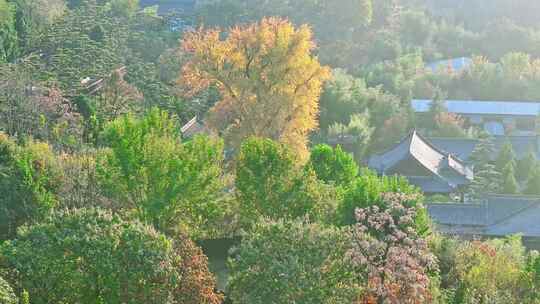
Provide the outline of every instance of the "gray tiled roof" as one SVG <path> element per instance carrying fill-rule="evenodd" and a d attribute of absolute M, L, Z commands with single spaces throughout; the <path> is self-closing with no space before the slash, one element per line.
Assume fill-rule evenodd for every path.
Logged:
<path fill-rule="evenodd" d="M 540 237 L 540 198 L 521 196 L 507 196 L 495 195 L 487 198 L 486 202 L 475 204 L 428 204 L 427 207 L 429 214 L 435 223 L 449 227 L 452 232 L 470 234 L 470 229 L 467 233 L 467 228 L 475 227 L 476 234 L 500 236 L 514 234 L 521 234 L 527 237 Z"/>
<path fill-rule="evenodd" d="M 382 174 L 389 171 L 403 160 L 414 159 L 433 175 L 429 177 L 423 177 L 407 176 L 412 184 L 416 185 L 421 188 L 424 192 L 431 193 L 448 193 L 453 191 L 458 187 L 469 183 L 473 178 L 472 170 L 468 167 L 458 158 L 436 147 L 414 130 L 399 143 L 392 148 L 380 154 L 371 156 L 368 162 L 368 166 Z"/>
<path fill-rule="evenodd" d="M 485 226 L 487 221 L 486 210 L 486 206 L 482 204 L 466 204 L 460 203 L 458 204 L 428 204 L 427 209 L 432 219 L 437 223 L 446 225 L 481 226 Z"/>
<path fill-rule="evenodd" d="M 435 174 L 438 174 L 439 170 L 446 167 L 450 167 L 465 175 L 465 167 L 461 160 L 455 158 L 448 159 L 449 153 L 439 149 L 417 133 L 414 129 L 408 136 L 403 139 L 395 146 L 383 153 L 374 155 L 368 160 L 368 166 L 382 173 L 391 168 L 403 160 L 410 156 L 414 157 L 417 160 L 427 169 Z"/>
<path fill-rule="evenodd" d="M 505 220 L 512 216 L 518 214 L 534 205 L 539 203 L 538 198 L 533 198 L 525 196 L 515 196 L 493 195 L 488 198 L 487 203 L 487 219 L 489 225 L 493 225 Z"/>
<path fill-rule="evenodd" d="M 376 154 L 371 156 L 368 161 L 368 166 L 373 169 L 381 173 L 397 164 L 402 160 L 408 157 L 410 153 L 410 148 L 412 141 L 415 132 L 413 131 L 408 136 L 404 138 L 396 145 L 390 149 L 385 152 L 380 154 Z"/>
<path fill-rule="evenodd" d="M 515 234 L 519 233 L 527 237 L 540 237 L 540 204 L 535 204 L 530 207 L 525 209 L 518 214 L 510 217 L 507 219 L 499 223 L 493 225 L 488 228 L 485 233 L 487 235 L 502 236 L 511 234 Z"/>
<path fill-rule="evenodd" d="M 473 139 L 447 138 L 429 138 L 428 140 L 436 147 L 448 153 L 455 155 L 467 163 L 475 147 L 479 142 L 479 140 Z M 510 140 L 517 158 L 520 159 L 524 158 L 532 149 L 539 160 L 540 158 L 540 153 L 538 137 L 534 136 L 515 136 L 509 137 L 499 136 L 494 138 L 495 153 L 495 157 L 507 140 Z"/>
<path fill-rule="evenodd" d="M 429 138 L 433 145 L 434 145 L 440 149 L 452 154 L 465 161 L 468 161 L 471 155 L 479 141 L 475 139 L 446 138 Z"/>
<path fill-rule="evenodd" d="M 527 102 L 505 101 L 487 101 L 465 100 L 446 100 L 445 103 L 447 110 L 452 113 L 463 114 L 497 115 L 508 116 L 537 116 L 540 112 L 540 102 Z M 411 105 L 414 111 L 422 113 L 424 112 L 428 112 L 432 101 L 423 99 L 415 99 L 411 101 Z"/>

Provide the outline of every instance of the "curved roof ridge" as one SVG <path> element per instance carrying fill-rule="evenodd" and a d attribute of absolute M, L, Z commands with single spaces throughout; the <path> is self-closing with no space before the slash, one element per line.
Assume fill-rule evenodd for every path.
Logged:
<path fill-rule="evenodd" d="M 440 175 L 437 170 L 440 166 L 440 164 L 446 156 L 445 154 L 437 149 L 432 145 L 427 142 L 415 129 L 412 134 L 411 143 L 409 147 L 409 151 L 412 156 L 429 171 L 438 176 Z M 420 141 L 419 144 L 423 144 L 437 154 L 437 159 L 434 160 L 438 163 L 429 163 L 425 158 L 421 151 L 418 151 L 414 148 L 416 147 L 413 143 L 415 139 Z M 427 151 L 423 151 L 424 153 Z M 416 154 L 420 153 L 420 155 Z"/>
<path fill-rule="evenodd" d="M 416 131 L 416 129 L 412 129 L 414 130 L 409 131 L 408 135 L 404 137 L 396 144 L 390 147 L 385 149 L 378 153 L 373 154 L 372 157 L 379 157 L 392 151 L 396 149 L 396 147 L 400 146 L 406 141 L 412 139 L 412 138 Z"/>
<path fill-rule="evenodd" d="M 442 149 L 436 146 L 432 143 L 431 142 L 428 137 L 425 137 L 416 132 L 416 135 L 422 139 L 422 140 L 432 148 L 438 152 L 446 156 L 451 156 L 456 160 L 462 163 L 463 165 L 463 160 L 462 160 L 458 157 L 457 156 Z"/>

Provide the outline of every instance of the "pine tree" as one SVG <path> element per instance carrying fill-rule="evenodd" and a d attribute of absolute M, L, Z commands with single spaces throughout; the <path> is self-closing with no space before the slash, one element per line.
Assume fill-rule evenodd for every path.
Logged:
<path fill-rule="evenodd" d="M 502 193 L 505 194 L 518 194 L 519 190 L 517 181 L 515 177 L 515 171 L 514 167 L 513 162 L 509 162 L 503 169 L 502 174 L 503 178 Z"/>
<path fill-rule="evenodd" d="M 506 166 L 511 162 L 514 169 L 516 165 L 515 160 L 515 155 L 511 142 L 507 139 L 501 149 L 496 160 L 496 170 L 500 172 L 503 172 Z"/>
<path fill-rule="evenodd" d="M 500 192 L 501 186 L 501 174 L 495 170 L 495 165 L 488 163 L 486 163 L 478 169 L 475 169 L 474 179 L 470 186 L 469 191 L 473 198 L 481 198 L 485 194 L 496 193 Z"/>
<path fill-rule="evenodd" d="M 470 161 L 471 160 L 475 166 L 482 164 L 491 162 L 491 157 L 494 153 L 495 149 L 492 138 L 487 136 L 483 136 L 485 137 L 480 138 L 479 143 L 475 147 L 470 157 Z"/>
<path fill-rule="evenodd" d="M 437 126 L 437 118 L 443 113 L 447 113 L 448 111 L 446 107 L 445 100 L 446 98 L 444 93 L 438 88 L 435 92 L 430 105 L 425 122 L 424 128 L 428 130 L 435 130 Z"/>
<path fill-rule="evenodd" d="M 480 198 L 483 194 L 490 193 L 496 193 L 500 192 L 501 186 L 501 174 L 497 171 L 495 166 L 491 162 L 491 157 L 494 153 L 494 146 L 490 137 L 486 137 L 481 139 L 477 146 L 475 148 L 470 158 L 474 165 L 474 179 L 469 188 L 470 195 L 475 198 Z"/>
<path fill-rule="evenodd" d="M 525 190 L 525 194 L 530 195 L 540 195 L 540 166 L 537 165 L 531 172 L 527 181 L 526 189 Z"/>
<path fill-rule="evenodd" d="M 518 161 L 517 164 L 516 176 L 519 181 L 526 181 L 530 175 L 531 173 L 537 165 L 537 159 L 536 154 L 535 154 L 533 149 L 531 149 L 524 158 Z"/>

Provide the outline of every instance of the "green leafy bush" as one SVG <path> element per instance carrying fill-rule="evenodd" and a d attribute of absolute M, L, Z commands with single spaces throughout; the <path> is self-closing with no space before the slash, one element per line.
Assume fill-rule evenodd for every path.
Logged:
<path fill-rule="evenodd" d="M 55 156 L 48 144 L 29 140 L 22 145 L 18 145 L 0 132 L 0 194 L 0 239 L 8 238 L 14 235 L 17 227 L 28 221 L 39 219 L 49 212 L 57 203 L 56 193 L 60 187 L 62 175 Z"/>
<path fill-rule="evenodd" d="M 341 185 L 346 186 L 351 184 L 357 176 L 359 171 L 358 166 L 355 162 L 353 157 L 350 154 L 343 151 L 339 145 L 335 149 L 327 145 L 316 145 L 311 152 L 309 164 L 316 174 L 318 178 L 326 183 L 332 183 L 336 185 Z"/>
<path fill-rule="evenodd" d="M 16 13 L 14 5 L 10 2 L 5 0 L 0 0 L 0 63 L 8 61 L 13 59 L 17 54 L 18 49 L 17 36 L 17 32 L 15 29 L 15 17 Z"/>
<path fill-rule="evenodd" d="M 188 239 L 170 240 L 152 228 L 137 222 L 129 222 L 109 212 L 96 209 L 81 209 L 58 213 L 39 224 L 27 226 L 20 230 L 15 240 L 7 241 L 0 246 L 0 267 L 8 269 L 10 273 L 17 273 L 9 280 L 19 290 L 27 290 L 33 303 L 175 303 L 196 304 L 205 303 L 212 304 L 220 302 L 220 297 L 213 293 L 214 279 L 207 269 L 207 260 L 200 249 Z"/>
<path fill-rule="evenodd" d="M 18 304 L 19 302 L 13 290 L 9 284 L 1 277 L 0 278 L 0 303 L 3 304 Z"/>
<path fill-rule="evenodd" d="M 431 246 L 439 261 L 441 273 L 441 286 L 446 292 L 449 303 L 534 303 L 535 298 L 531 274 L 528 270 L 528 254 L 522 244 L 520 237 L 512 236 L 505 239 L 496 239 L 482 242 L 478 241 L 461 241 L 443 238 L 437 238 Z"/>
<path fill-rule="evenodd" d="M 240 204 L 240 213 L 243 223 L 250 226 L 261 217 L 265 217 L 273 219 L 292 219 L 308 215 L 316 209 L 319 203 L 324 197 L 324 191 L 313 170 L 302 168 L 297 157 L 285 146 L 269 139 L 252 138 L 245 141 L 241 148 L 236 167 L 236 180 L 237 198 Z"/>
<path fill-rule="evenodd" d="M 346 191 L 343 200 L 338 209 L 338 224 L 343 225 L 350 225 L 355 223 L 355 209 L 368 207 L 374 204 L 380 207 L 385 207 L 386 203 L 383 199 L 383 194 L 388 193 L 421 194 L 416 187 L 410 185 L 405 178 L 397 176 L 386 176 L 380 177 L 374 172 L 368 169 L 362 169 L 359 176 Z M 417 195 L 417 200 L 404 203 L 409 207 L 422 200 L 422 195 Z"/>
<path fill-rule="evenodd" d="M 243 304 L 272 303 L 296 303 L 300 304 L 323 303 L 352 303 L 361 294 L 360 283 L 355 280 L 354 271 L 344 257 L 351 245 L 350 233 L 336 228 L 324 228 L 316 224 L 310 224 L 299 221 L 290 222 L 279 221 L 277 222 L 262 222 L 254 226 L 252 232 L 244 238 L 238 248 L 234 252 L 235 258 L 230 261 L 231 275 L 229 289 L 233 303 Z"/>
<path fill-rule="evenodd" d="M 165 112 L 154 109 L 141 120 L 130 115 L 117 119 L 107 126 L 104 135 L 104 140 L 109 149 L 103 151 L 98 160 L 97 173 L 102 185 L 110 197 L 123 203 L 126 209 L 134 210 L 141 220 L 165 232 L 188 231 L 192 234 L 201 234 L 205 224 L 219 215 L 221 210 L 216 198 L 221 190 L 221 166 L 223 158 L 223 146 L 221 141 L 204 137 L 196 137 L 191 141 L 182 143 L 174 120 Z"/>

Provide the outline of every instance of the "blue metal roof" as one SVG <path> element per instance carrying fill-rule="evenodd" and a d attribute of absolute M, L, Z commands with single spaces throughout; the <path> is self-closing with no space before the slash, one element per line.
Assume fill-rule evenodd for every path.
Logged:
<path fill-rule="evenodd" d="M 540 112 L 540 102 L 528 102 L 506 101 L 486 101 L 464 100 L 447 100 L 445 102 L 448 112 L 460 114 L 467 114 L 472 115 L 476 114 L 485 115 L 520 116 L 537 116 Z M 413 99 L 411 103 L 413 110 L 420 113 L 429 111 L 432 101 L 423 99 Z"/>
<path fill-rule="evenodd" d="M 450 69 L 456 72 L 460 72 L 468 68 L 472 65 L 473 61 L 471 58 L 463 57 L 458 58 L 448 59 L 432 62 L 426 64 L 426 67 L 434 72 L 441 70 L 445 70 Z"/>
<path fill-rule="evenodd" d="M 157 5 L 159 6 L 158 13 L 160 14 L 164 14 L 175 10 L 190 11 L 195 7 L 195 0 L 140 0 L 140 7 L 147 7 Z"/>

